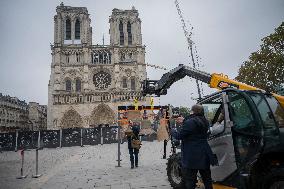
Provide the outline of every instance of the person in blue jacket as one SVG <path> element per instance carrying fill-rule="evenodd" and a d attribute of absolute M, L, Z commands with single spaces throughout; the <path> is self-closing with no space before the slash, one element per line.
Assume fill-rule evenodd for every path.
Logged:
<path fill-rule="evenodd" d="M 171 135 L 175 138 L 182 141 L 181 147 L 181 151 L 182 161 L 181 160 L 183 178 L 185 182 L 186 189 L 193 189 L 196 187 L 197 179 L 198 170 L 202 178 L 205 188 L 206 189 L 213 189 L 211 176 L 210 163 L 212 162 L 213 154 L 211 149 L 207 141 L 208 135 L 209 123 L 204 115 L 204 108 L 200 105 L 197 104 L 191 107 L 192 114 L 185 122 L 183 117 L 176 118 L 178 123 L 183 123 L 182 129 L 179 132 L 175 130 L 171 130 Z"/>
<path fill-rule="evenodd" d="M 132 147 L 131 142 L 133 139 L 137 139 L 138 141 L 139 137 L 139 134 L 140 130 L 139 126 L 134 124 L 131 128 L 133 133 L 132 135 L 128 136 L 127 135 L 128 142 L 129 156 L 130 154 L 131 169 L 135 168 L 134 167 L 134 163 L 136 168 L 137 166 L 138 168 L 138 159 L 139 149 L 133 148 Z"/>

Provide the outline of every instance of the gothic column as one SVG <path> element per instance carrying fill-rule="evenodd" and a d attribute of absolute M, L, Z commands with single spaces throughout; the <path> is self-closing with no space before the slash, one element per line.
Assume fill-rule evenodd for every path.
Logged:
<path fill-rule="evenodd" d="M 89 79 L 88 76 L 89 70 L 89 66 L 85 64 L 83 70 L 83 85 L 84 91 L 89 91 L 89 83 L 88 85 L 89 81 L 88 83 Z"/>

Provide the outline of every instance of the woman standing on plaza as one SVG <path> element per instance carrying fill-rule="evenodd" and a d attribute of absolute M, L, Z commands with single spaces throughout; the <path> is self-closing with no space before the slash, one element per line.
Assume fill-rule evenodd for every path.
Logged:
<path fill-rule="evenodd" d="M 139 139 L 139 135 L 140 129 L 138 125 L 133 124 L 133 126 L 131 122 L 129 122 L 129 126 L 131 130 L 130 132 L 126 133 L 128 141 L 128 146 L 130 158 L 131 165 L 131 169 L 133 169 L 135 164 L 135 167 L 138 167 L 138 157 L 139 151 L 141 144 L 140 140 Z"/>

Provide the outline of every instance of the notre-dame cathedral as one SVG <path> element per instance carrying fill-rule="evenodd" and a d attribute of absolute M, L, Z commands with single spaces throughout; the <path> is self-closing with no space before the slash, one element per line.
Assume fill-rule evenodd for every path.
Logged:
<path fill-rule="evenodd" d="M 146 98 L 141 95 L 141 82 L 146 79 L 145 51 L 145 47 L 142 43 L 141 26 L 141 22 L 138 12 L 133 6 L 131 10 L 125 10 L 113 9 L 109 19 L 110 27 L 109 31 L 110 37 L 110 45 L 92 45 L 92 33 L 91 20 L 86 7 L 78 7 L 64 6 L 63 3 L 56 8 L 56 14 L 54 17 L 54 43 L 51 47 L 52 54 L 51 73 L 48 88 L 48 129 L 53 129 L 79 127 L 94 127 L 100 124 L 107 124 L 112 125 L 116 123 L 117 115 L 117 106 L 122 105 L 132 105 L 135 98 L 139 100 L 139 104 L 142 105 L 146 103 Z"/>

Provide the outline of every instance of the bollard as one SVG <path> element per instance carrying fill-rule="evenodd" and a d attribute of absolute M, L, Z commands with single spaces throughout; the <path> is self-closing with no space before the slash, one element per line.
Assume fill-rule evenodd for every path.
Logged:
<path fill-rule="evenodd" d="M 41 133 L 39 129 L 38 134 L 38 146 L 37 144 L 38 148 L 40 148 L 40 147 Z"/>
<path fill-rule="evenodd" d="M 60 149 L 62 146 L 62 129 L 60 129 L 60 142 L 59 140 L 60 144 Z"/>
<path fill-rule="evenodd" d="M 120 162 L 121 162 L 120 155 L 121 155 L 120 150 L 121 136 L 120 126 L 118 126 L 118 141 L 117 139 L 118 143 L 117 141 L 118 145 L 118 160 L 117 158 L 118 163 L 117 167 L 121 167 Z"/>
<path fill-rule="evenodd" d="M 38 178 L 42 175 L 40 174 L 38 174 L 38 152 L 39 148 L 37 148 L 36 151 L 36 174 L 31 176 L 33 177 L 31 178 Z"/>
<path fill-rule="evenodd" d="M 15 140 L 16 138 L 15 145 L 15 152 L 17 152 L 18 148 L 18 130 L 16 130 L 16 136 Z"/>
<path fill-rule="evenodd" d="M 23 174 L 24 170 L 23 167 L 24 169 L 24 150 L 23 148 L 20 152 L 22 161 L 21 164 L 21 168 L 20 172 L 22 172 L 19 174 L 22 174 L 18 177 L 15 178 L 19 179 L 23 179 L 27 177 L 28 176 Z"/>
<path fill-rule="evenodd" d="M 81 147 L 83 147 L 83 129 L 81 127 L 81 134 L 80 132 L 81 142 Z"/>
<path fill-rule="evenodd" d="M 103 134 L 102 130 L 103 130 L 101 125 L 100 129 L 101 137 L 101 145 L 103 145 Z"/>

